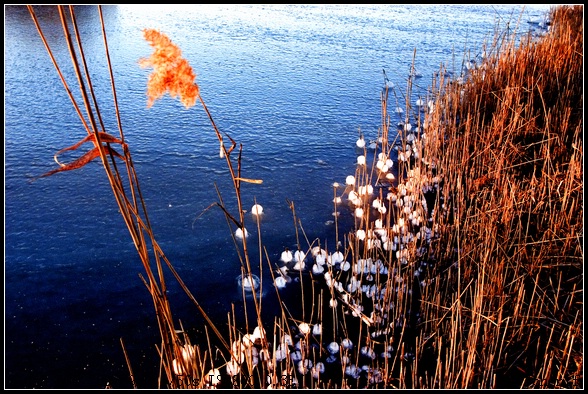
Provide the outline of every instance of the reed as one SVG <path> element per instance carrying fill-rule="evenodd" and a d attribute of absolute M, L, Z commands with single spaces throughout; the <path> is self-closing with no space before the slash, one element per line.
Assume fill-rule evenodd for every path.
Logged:
<path fill-rule="evenodd" d="M 220 146 L 219 155 L 229 169 L 237 210 L 231 213 L 219 189 L 217 207 L 224 213 L 241 265 L 244 305 L 252 294 L 254 322 L 249 320 L 246 309 L 244 325 L 234 309 L 227 313 L 226 331 L 210 320 L 159 247 L 153 235 L 129 149 L 120 126 L 118 138 L 105 131 L 85 63 L 73 7 L 69 6 L 70 28 L 65 7 L 59 6 L 66 37 L 74 36 L 81 48 L 76 52 L 68 39 L 86 111 L 77 110 L 94 149 L 76 163 L 64 164 L 51 173 L 75 169 L 100 156 L 121 213 L 143 262 L 146 278 L 141 277 L 152 297 L 161 335 L 159 388 L 576 388 L 582 386 L 583 343 L 582 298 L 583 166 L 582 133 L 583 7 L 560 6 L 551 10 L 552 31 L 539 39 L 499 33 L 486 49 L 490 55 L 460 79 L 447 78 L 443 68 L 436 74 L 427 100 L 412 104 L 412 84 L 417 75 L 413 65 L 403 94 L 386 85 L 382 93 L 382 122 L 373 145 L 358 141 L 358 163 L 355 173 L 347 177 L 346 185 L 333 184 L 336 241 L 309 240 L 297 215 L 293 201 L 289 201 L 298 245 L 292 260 L 276 266 L 258 236 L 259 263 L 250 260 L 241 195 L 241 183 L 261 183 L 241 174 L 242 146 L 217 127 L 195 81 L 196 74 L 177 46 L 163 32 L 147 29 L 143 33 L 155 52 L 140 65 L 154 68 L 148 82 L 148 106 L 168 92 L 189 108 L 199 103 L 207 115 Z M 166 295 L 165 267 L 200 311 L 206 323 L 207 343 L 194 344 L 180 323 L 176 323 Z M 281 307 L 280 315 L 264 321 L 261 294 L 250 286 L 266 264 L 275 283 L 298 277 L 300 299 L 282 299 L 277 285 L 275 293 Z M 388 113 L 389 94 L 404 101 L 403 120 L 394 126 Z M 352 229 L 339 229 L 338 214 L 353 215 Z M 32 7 L 28 8 L 43 38 Z M 134 386 L 133 369 L 129 362 L 130 379 Z M 107 59 L 109 47 L 103 30 Z M 122 155 L 111 144 L 121 145 Z M 290 302 L 299 302 L 293 313 Z"/>
<path fill-rule="evenodd" d="M 437 163 L 437 173 L 444 183 L 439 198 L 444 205 L 436 213 L 435 224 L 439 226 L 439 236 L 432 245 L 436 263 L 430 277 L 435 279 L 430 292 L 441 294 L 435 299 L 423 299 L 424 315 L 428 317 L 422 333 L 429 339 L 419 345 L 440 356 L 441 360 L 428 384 L 432 387 L 488 388 L 495 387 L 548 388 L 578 388 L 582 381 L 582 229 L 583 204 L 582 193 L 582 69 L 582 6 L 556 8 L 551 11 L 552 31 L 538 40 L 524 37 L 517 46 L 514 39 L 494 43 L 493 55 L 475 70 L 464 84 L 440 83 L 435 108 L 426 120 L 428 124 L 425 154 Z"/>

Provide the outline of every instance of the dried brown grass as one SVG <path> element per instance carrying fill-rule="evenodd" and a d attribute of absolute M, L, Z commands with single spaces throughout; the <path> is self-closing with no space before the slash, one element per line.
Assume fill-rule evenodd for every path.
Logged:
<path fill-rule="evenodd" d="M 503 387 L 516 388 L 577 388 L 582 386 L 583 234 L 583 117 L 583 7 L 557 7 L 552 13 L 552 32 L 537 40 L 525 39 L 517 46 L 513 40 L 503 44 L 464 84 L 446 84 L 433 113 L 428 120 L 432 138 L 427 141 L 427 154 L 439 161 L 438 170 L 444 180 L 443 193 L 447 214 L 435 218 L 441 230 L 440 237 L 435 243 L 436 269 L 435 293 L 441 294 L 434 300 L 422 300 L 429 321 L 422 331 L 430 340 L 420 346 L 429 347 L 441 358 L 428 387 L 479 388 Z"/>

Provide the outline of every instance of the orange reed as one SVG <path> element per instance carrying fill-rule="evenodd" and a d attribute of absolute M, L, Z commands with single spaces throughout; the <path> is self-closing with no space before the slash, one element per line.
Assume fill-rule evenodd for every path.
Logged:
<path fill-rule="evenodd" d="M 152 106 L 155 100 L 159 99 L 168 91 L 171 97 L 179 97 L 186 108 L 190 108 L 195 104 L 199 94 L 199 88 L 195 81 L 196 75 L 187 60 L 183 58 L 181 50 L 164 34 L 155 29 L 143 29 L 144 37 L 154 49 L 153 54 L 148 58 L 140 59 L 139 63 L 142 68 L 153 67 L 154 71 L 149 75 L 147 92 L 148 98 L 148 107 Z"/>

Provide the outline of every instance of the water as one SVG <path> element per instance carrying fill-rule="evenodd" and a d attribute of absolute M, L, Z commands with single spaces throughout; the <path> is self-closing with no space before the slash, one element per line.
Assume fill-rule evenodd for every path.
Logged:
<path fill-rule="evenodd" d="M 534 27 L 525 21 L 541 17 L 549 6 L 446 6 L 338 5 L 222 6 L 104 6 L 103 11 L 123 125 L 158 242 L 206 312 L 222 325 L 231 304 L 242 305 L 236 279 L 240 275 L 239 263 L 221 210 L 209 207 L 217 201 L 216 184 L 230 207 L 235 206 L 225 163 L 218 158 L 218 142 L 201 107 L 185 110 L 178 101 L 166 97 L 147 110 L 145 92 L 148 72 L 136 63 L 152 51 L 141 35 L 142 28 L 158 28 L 179 45 L 195 70 L 202 95 L 220 129 L 243 145 L 243 177 L 263 179 L 263 185 L 244 184 L 243 199 L 247 210 L 257 201 L 264 207 L 260 235 L 274 263 L 285 248 L 295 249 L 296 241 L 289 201 L 293 201 L 307 238 L 334 243 L 332 186 L 354 172 L 356 154 L 354 144 L 360 130 L 369 139 L 376 138 L 380 120 L 380 95 L 383 82 L 382 68 L 398 88 L 399 102 L 416 48 L 415 67 L 424 77 L 416 80 L 415 95 L 423 95 L 441 63 L 459 74 L 466 47 L 472 58 L 480 55 L 483 41 L 492 39 L 495 27 L 520 18 L 522 34 Z M 54 153 L 86 136 L 25 6 L 5 6 L 5 388 L 103 388 L 108 382 L 116 388 L 131 387 L 119 338 L 123 338 L 140 388 L 156 387 L 158 334 L 151 299 L 138 276 L 143 270 L 98 160 L 78 170 L 28 182 L 33 177 L 55 168 Z M 93 5 L 74 8 L 101 109 L 109 131 L 117 134 L 97 9 Z M 75 95 L 79 96 L 63 39 L 63 31 L 55 7 L 34 6 L 43 31 Z M 169 276 L 173 313 L 196 338 L 202 337 L 204 323 L 198 312 Z M 264 296 L 271 311 L 273 290 L 266 271 Z M 253 241 L 258 235 L 253 218 L 246 216 Z"/>

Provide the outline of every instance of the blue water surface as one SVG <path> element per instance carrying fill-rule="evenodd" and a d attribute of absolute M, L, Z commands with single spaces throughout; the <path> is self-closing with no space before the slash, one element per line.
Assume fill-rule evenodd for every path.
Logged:
<path fill-rule="evenodd" d="M 150 70 L 139 68 L 138 59 L 150 56 L 151 49 L 142 36 L 142 28 L 158 28 L 177 44 L 196 72 L 201 94 L 219 128 L 243 146 L 243 177 L 262 179 L 264 184 L 243 184 L 242 195 L 246 210 L 256 201 L 264 207 L 259 235 L 252 215 L 246 216 L 255 263 L 259 262 L 255 245 L 260 234 L 272 262 L 277 262 L 284 248 L 296 249 L 296 234 L 289 202 L 293 202 L 306 238 L 335 245 L 332 184 L 355 172 L 355 141 L 361 131 L 368 139 L 376 139 L 380 124 L 383 69 L 396 87 L 390 98 L 391 105 L 404 105 L 403 93 L 416 50 L 415 67 L 424 77 L 415 80 L 414 96 L 426 96 L 434 74 L 442 64 L 458 76 L 466 54 L 473 59 L 482 55 L 484 41 L 492 40 L 496 29 L 518 29 L 525 35 L 532 26 L 525 21 L 542 16 L 550 6 L 486 5 L 295 5 L 109 6 L 102 7 L 123 127 L 157 241 L 203 308 L 220 325 L 225 325 L 232 304 L 243 304 L 235 279 L 240 273 L 240 264 L 222 210 L 212 206 L 218 199 L 215 184 L 230 208 L 234 208 L 234 195 L 224 160 L 219 159 L 219 145 L 208 119 L 199 104 L 187 111 L 178 100 L 166 96 L 147 109 L 146 82 Z M 140 389 L 157 386 L 159 336 L 151 299 L 139 277 L 143 269 L 99 160 L 75 171 L 60 173 L 31 182 L 32 178 L 57 167 L 52 155 L 82 139 L 86 134 L 26 7 L 5 5 L 5 388 L 103 388 L 108 383 L 117 388 L 129 388 L 131 383 L 120 340 L 124 341 Z M 118 134 L 97 6 L 74 6 L 89 70 L 108 131 Z M 34 6 L 34 11 L 53 54 L 76 100 L 80 97 L 58 12 L 55 6 Z M 174 317 L 193 330 L 195 340 L 204 339 L 204 319 L 169 275 L 168 279 Z M 268 289 L 264 298 L 275 297 L 267 271 L 261 276 Z M 266 301 L 269 315 L 274 301 Z"/>

